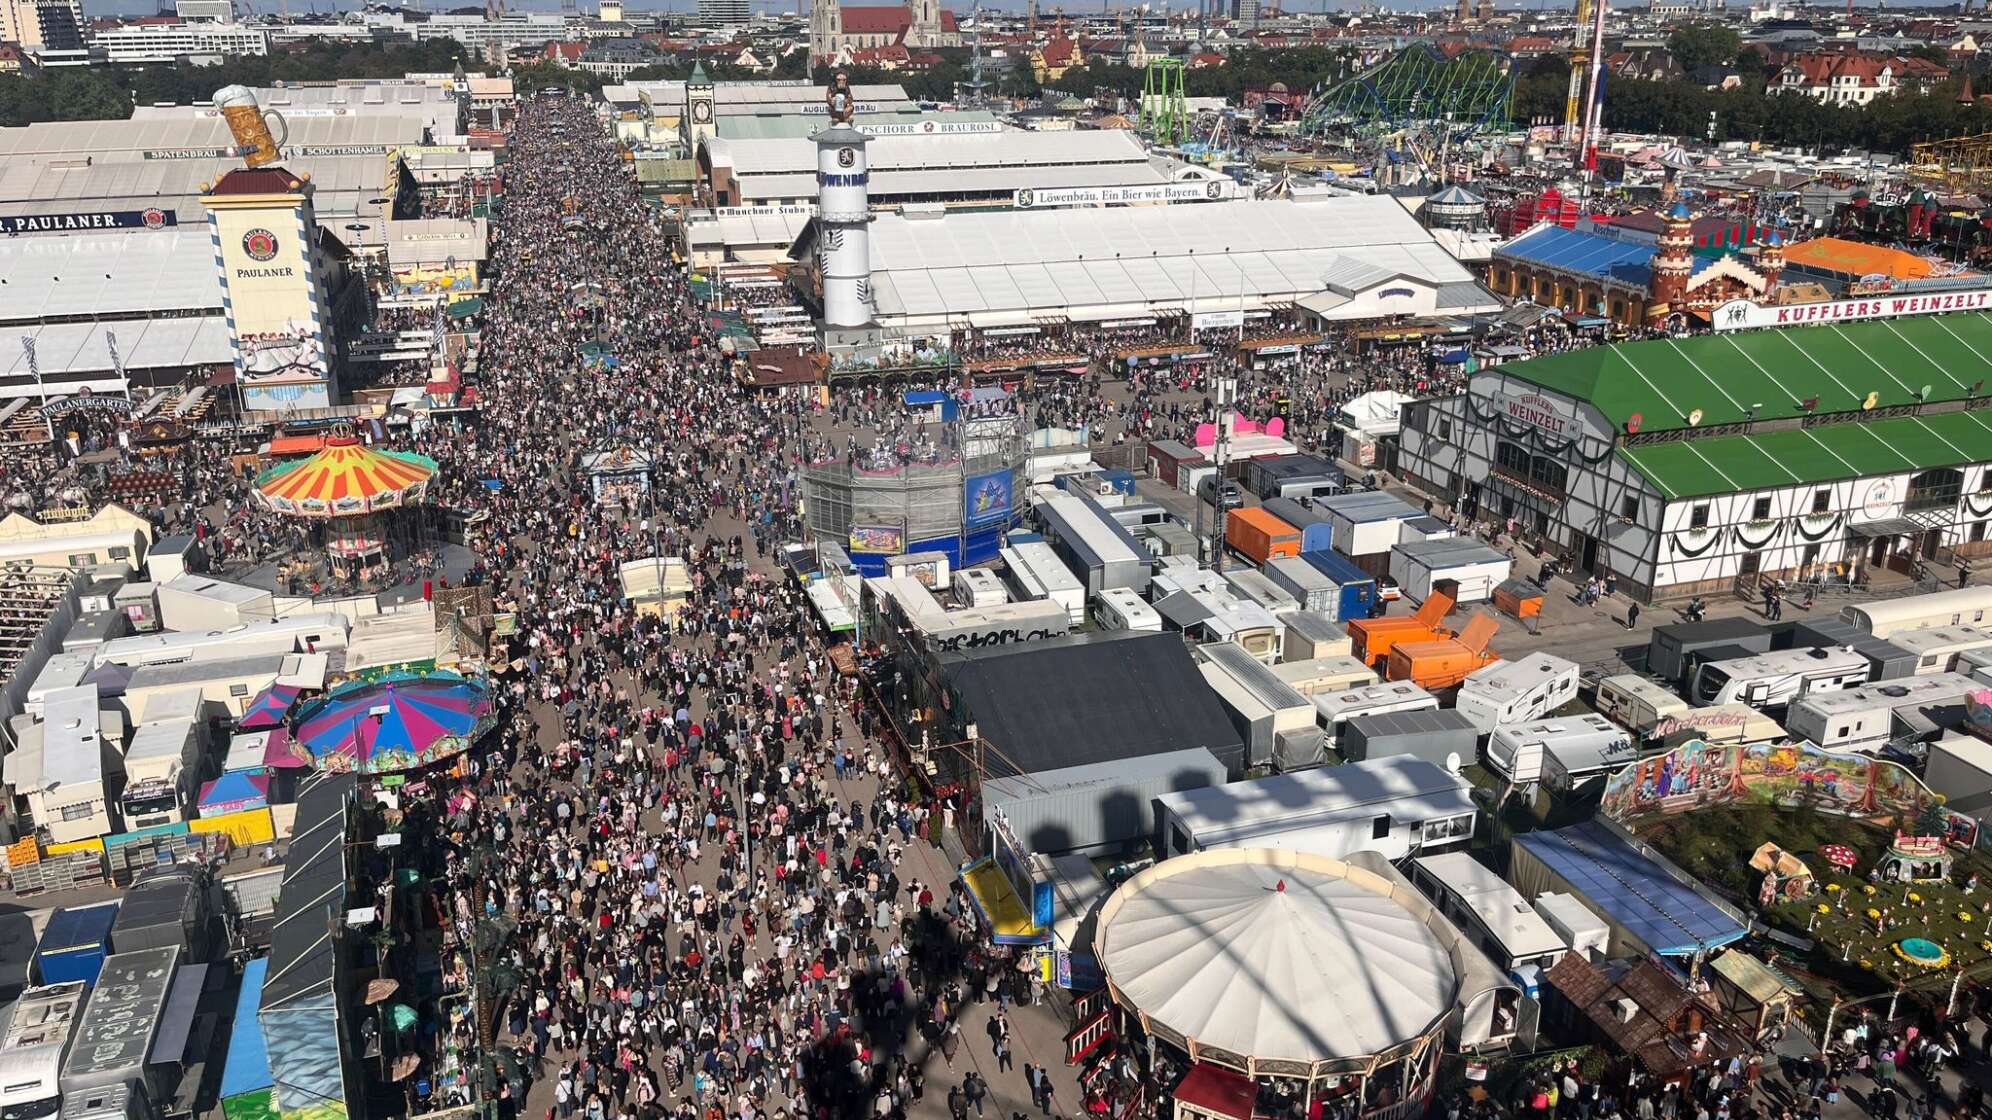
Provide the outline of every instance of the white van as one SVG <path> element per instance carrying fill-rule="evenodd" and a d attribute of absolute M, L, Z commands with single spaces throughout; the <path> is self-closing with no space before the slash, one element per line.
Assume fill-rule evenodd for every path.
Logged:
<path fill-rule="evenodd" d="M 1690 705 L 1668 687 L 1653 679 L 1633 674 L 1622 674 L 1603 678 L 1597 689 L 1596 710 L 1642 738 L 1653 734 L 1655 728 L 1665 720 L 1690 712 Z"/>
<path fill-rule="evenodd" d="M 1580 670 L 1576 663 L 1543 651 L 1512 661 L 1497 661 L 1472 673 L 1459 686 L 1454 707 L 1473 723 L 1482 736 L 1491 734 L 1497 727 L 1540 719 L 1576 697 Z"/>
<path fill-rule="evenodd" d="M 1593 713 L 1580 716 L 1543 720 L 1495 729 L 1484 751 L 1487 768 L 1515 785 L 1545 784 L 1564 790 L 1590 777 L 1611 771 L 1635 760 L 1639 752 L 1629 732 L 1601 716 Z"/>
<path fill-rule="evenodd" d="M 1755 708 L 1781 708 L 1808 694 L 1860 687 L 1868 681 L 1871 663 L 1867 657 L 1844 647 L 1782 651 L 1704 663 L 1696 671 L 1687 693 L 1697 704 L 1705 706 L 1739 701 Z"/>
<path fill-rule="evenodd" d="M 1104 588 L 1095 594 L 1093 602 L 1094 623 L 1102 630 L 1122 630 L 1160 632 L 1162 628 L 1161 616 L 1131 588 Z"/>

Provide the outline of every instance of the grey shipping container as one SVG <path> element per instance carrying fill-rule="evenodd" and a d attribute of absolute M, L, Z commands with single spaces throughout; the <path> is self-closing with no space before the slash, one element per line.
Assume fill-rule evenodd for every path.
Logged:
<path fill-rule="evenodd" d="M 1332 614 L 1340 607 L 1341 585 L 1307 561 L 1297 556 L 1276 556 L 1268 559 L 1262 570 L 1267 578 L 1293 596 L 1302 610 Z"/>
<path fill-rule="evenodd" d="M 1661 626 L 1655 629 L 1649 642 L 1646 670 L 1649 674 L 1671 683 L 1679 684 L 1688 668 L 1688 656 L 1698 649 L 1718 645 L 1735 645 L 1751 653 L 1769 652 L 1774 634 L 1768 628 L 1747 619 L 1733 618 Z"/>
<path fill-rule="evenodd" d="M 1298 482 L 1321 483 L 1340 483 L 1343 476 L 1339 468 L 1321 457 L 1299 453 L 1253 459 L 1246 462 L 1240 480 L 1246 488 L 1262 499 L 1278 496 L 1283 484 Z"/>
<path fill-rule="evenodd" d="M 183 951 L 183 961 L 208 961 L 213 941 L 210 879 L 204 868 L 178 863 L 145 871 L 127 892 L 111 931 L 112 942 L 121 952 L 178 945 Z"/>
<path fill-rule="evenodd" d="M 1837 646 L 1848 647 L 1868 658 L 1870 665 L 1870 681 L 1875 682 L 1905 678 L 1915 675 L 1918 659 L 1916 654 L 1887 639 L 1877 637 L 1837 618 L 1798 621 L 1773 643 L 1773 648 L 1821 648 Z"/>
<path fill-rule="evenodd" d="M 138 1080 L 152 1093 L 158 1090 L 150 1074 L 150 1052 L 162 1018 L 180 950 L 175 946 L 115 954 L 106 960 L 79 1022 L 58 1082 L 63 1094 Z"/>
<path fill-rule="evenodd" d="M 1452 772 L 1476 759 L 1479 731 L 1468 717 L 1452 708 L 1384 713 L 1350 718 L 1337 746 L 1348 761 L 1355 762 L 1402 756 L 1417 757 Z"/>
<path fill-rule="evenodd" d="M 1152 799 L 1163 794 L 1224 784 L 1226 768 L 1207 748 L 1196 748 L 989 780 L 981 786 L 985 812 L 990 820 L 1002 819 L 1020 843 L 1033 852 L 1049 855 L 1072 851 L 1103 852 L 1141 844 L 1154 833 Z"/>

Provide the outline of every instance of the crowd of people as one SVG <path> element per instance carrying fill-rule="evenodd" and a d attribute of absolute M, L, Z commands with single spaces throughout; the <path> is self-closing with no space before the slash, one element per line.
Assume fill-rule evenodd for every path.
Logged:
<path fill-rule="evenodd" d="M 471 580 L 493 580 L 516 607 L 522 669 L 511 678 L 492 745 L 467 790 L 435 792 L 431 811 L 451 841 L 442 874 L 461 947 L 471 945 L 479 918 L 500 913 L 517 924 L 492 962 L 520 980 L 498 1015 L 500 1040 L 520 1052 L 533 1120 L 903 1116 L 924 1093 L 961 1100 L 1027 1096 L 1023 1075 L 955 1061 L 960 1012 L 973 1001 L 1030 998 L 1030 986 L 986 982 L 1013 972 L 975 933 L 973 915 L 929 844 L 933 824 L 916 804 L 813 629 L 801 591 L 768 573 L 773 545 L 800 536 L 794 473 L 810 406 L 802 399 L 744 395 L 702 333 L 698 304 L 626 170 L 586 108 L 553 98 L 526 105 L 511 139 L 491 298 L 482 322 L 481 425 L 437 433 L 417 448 L 439 460 L 438 500 L 491 515 Z M 694 591 L 676 616 L 638 615 L 616 584 L 620 561 L 659 553 L 685 557 Z M 621 441 L 657 457 L 645 500 L 614 511 L 593 503 L 578 457 Z M 578 314 L 566 296 L 584 282 L 604 297 L 597 313 Z M 583 366 L 578 353 L 591 342 L 620 360 Z M 943 1053 L 922 1064 L 919 1037 Z"/>

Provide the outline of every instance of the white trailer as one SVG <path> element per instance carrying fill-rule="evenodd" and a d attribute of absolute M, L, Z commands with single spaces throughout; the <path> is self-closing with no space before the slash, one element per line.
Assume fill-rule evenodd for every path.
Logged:
<path fill-rule="evenodd" d="M 248 622 L 273 618 L 275 614 L 273 593 L 268 590 L 194 573 L 186 573 L 155 585 L 159 624 L 169 631 L 196 631 L 223 630 Z"/>
<path fill-rule="evenodd" d="M 1471 720 L 1481 735 L 1491 734 L 1497 726 L 1523 723 L 1542 718 L 1577 697 L 1579 667 L 1575 662 L 1541 651 L 1514 661 L 1497 661 L 1469 675 L 1460 685 L 1455 701 L 1456 709 Z"/>
<path fill-rule="evenodd" d="M 228 629 L 137 635 L 104 643 L 93 652 L 97 665 L 113 663 L 132 667 L 193 661 L 234 659 L 260 654 L 284 654 L 345 648 L 352 623 L 343 615 L 323 611 L 249 622 Z"/>
<path fill-rule="evenodd" d="M 1670 689 L 1656 680 L 1634 674 L 1621 674 L 1604 678 L 1599 685 L 1596 696 L 1596 707 L 1598 711 L 1643 738 L 1649 735 L 1666 720 L 1688 713 L 1691 709 L 1689 704 Z"/>
<path fill-rule="evenodd" d="M 1006 567 L 1011 587 L 1017 599 L 1025 601 L 1047 600 L 1063 608 L 1074 625 L 1084 624 L 1086 608 L 1086 588 L 1047 543 L 1029 541 L 1002 548 L 999 553 Z"/>
<path fill-rule="evenodd" d="M 1495 729 L 1483 753 L 1488 769 L 1515 785 L 1554 784 L 1560 777 L 1562 789 L 1635 760 L 1638 752 L 1630 733 L 1596 713 L 1579 716 L 1542 720 Z"/>
<path fill-rule="evenodd" d="M 988 607 L 1010 602 L 1009 593 L 1000 576 L 988 569 L 972 568 L 958 571 L 954 577 L 956 598 L 968 607 Z"/>
<path fill-rule="evenodd" d="M 1340 859 L 1359 851 L 1374 851 L 1393 861 L 1426 848 L 1468 842 L 1474 831 L 1478 812 L 1468 780 L 1421 759 L 1397 756 L 1165 794 L 1154 799 L 1160 858 L 1213 849 L 1251 847 L 1307 852 Z"/>
<path fill-rule="evenodd" d="M 1846 648 L 1786 650 L 1704 663 L 1696 671 L 1687 693 L 1700 706 L 1740 702 L 1755 708 L 1780 708 L 1813 693 L 1857 688 L 1868 682 L 1871 663 L 1867 657 Z"/>
<path fill-rule="evenodd" d="M 81 979 L 25 989 L 14 1003 L 4 1037 L 0 1039 L 0 1115 L 25 1120 L 53 1116 L 61 1102 L 60 1075 L 88 987 Z"/>
<path fill-rule="evenodd" d="M 1963 654 L 1992 648 L 1992 631 L 1976 626 L 1958 625 L 1926 628 L 1897 633 L 1888 640 L 1916 657 L 1914 675 L 1923 675 L 1947 673 L 1956 669 Z"/>
<path fill-rule="evenodd" d="M 1992 586 L 1979 586 L 1851 605 L 1842 610 L 1841 619 L 1862 631 L 1883 638 L 1891 638 L 1905 631 L 1959 625 L 1984 625 L 1992 620 Z"/>
<path fill-rule="evenodd" d="M 1326 746 L 1335 748 L 1346 730 L 1348 720 L 1359 716 L 1397 712 L 1437 709 L 1439 705 L 1436 697 L 1423 688 L 1410 682 L 1401 681 L 1367 685 L 1312 696 L 1318 720 L 1326 733 Z"/>
<path fill-rule="evenodd" d="M 1362 660 L 1345 654 L 1325 656 L 1277 664 L 1271 668 L 1277 676 L 1303 695 L 1311 697 L 1325 693 L 1344 691 L 1377 683 L 1377 677 Z"/>
<path fill-rule="evenodd" d="M 1968 677 L 1954 673 L 1934 673 L 1878 683 L 1841 691 L 1825 692 L 1801 698 L 1790 705 L 1784 722 L 1788 733 L 1831 750 L 1875 751 L 1900 738 L 1921 738 L 1928 728 L 1915 725 L 1932 721 L 1911 719 L 1905 724 L 1905 716 L 1951 708 L 1960 716 L 1967 694 L 1982 687 Z"/>
<path fill-rule="evenodd" d="M 1271 758 L 1280 735 L 1292 736 L 1315 727 L 1315 712 L 1311 701 L 1283 681 L 1266 666 L 1241 647 L 1229 642 L 1214 642 L 1197 647 L 1200 671 L 1246 742 L 1248 759 Z"/>
<path fill-rule="evenodd" d="M 1226 569 L 1222 575 L 1236 597 L 1256 604 L 1275 614 L 1300 609 L 1302 604 L 1284 588 L 1255 569 L 1234 566 Z"/>
<path fill-rule="evenodd" d="M 187 821 L 204 772 L 203 725 L 192 716 L 141 725 L 135 731 L 124 758 L 126 780 L 119 802 L 126 831 Z"/>
<path fill-rule="evenodd" d="M 1161 616 L 1131 588 L 1107 588 L 1094 595 L 1094 615 L 1096 624 L 1103 630 L 1161 631 L 1162 626 Z"/>
<path fill-rule="evenodd" d="M 1458 585 L 1454 600 L 1460 605 L 1492 599 L 1494 587 L 1509 578 L 1513 565 L 1512 559 L 1503 552 L 1472 538 L 1451 537 L 1416 541 L 1397 545 L 1391 549 L 1389 573 L 1397 582 L 1402 593 L 1413 602 L 1421 603 L 1432 594 L 1437 583 L 1448 579 Z"/>

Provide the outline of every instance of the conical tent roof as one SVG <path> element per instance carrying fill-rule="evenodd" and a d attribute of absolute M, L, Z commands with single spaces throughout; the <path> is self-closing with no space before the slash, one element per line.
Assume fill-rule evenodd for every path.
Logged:
<path fill-rule="evenodd" d="M 1164 861 L 1121 886 L 1100 914 L 1096 945 L 1101 966 L 1122 1000 L 1161 1026 L 1199 1044 L 1253 1059 L 1308 1063 L 1374 1055 L 1417 1037 L 1451 1009 L 1459 985 L 1451 955 L 1422 917 L 1391 897 L 1389 883 L 1345 862 L 1284 850 L 1213 850 Z"/>
<path fill-rule="evenodd" d="M 433 460 L 416 454 L 379 450 L 365 445 L 349 434 L 330 438 L 323 449 L 309 458 L 271 468 L 256 477 L 255 492 L 262 505 L 279 512 L 321 516 L 341 516 L 394 507 L 421 498 L 437 467 Z"/>

